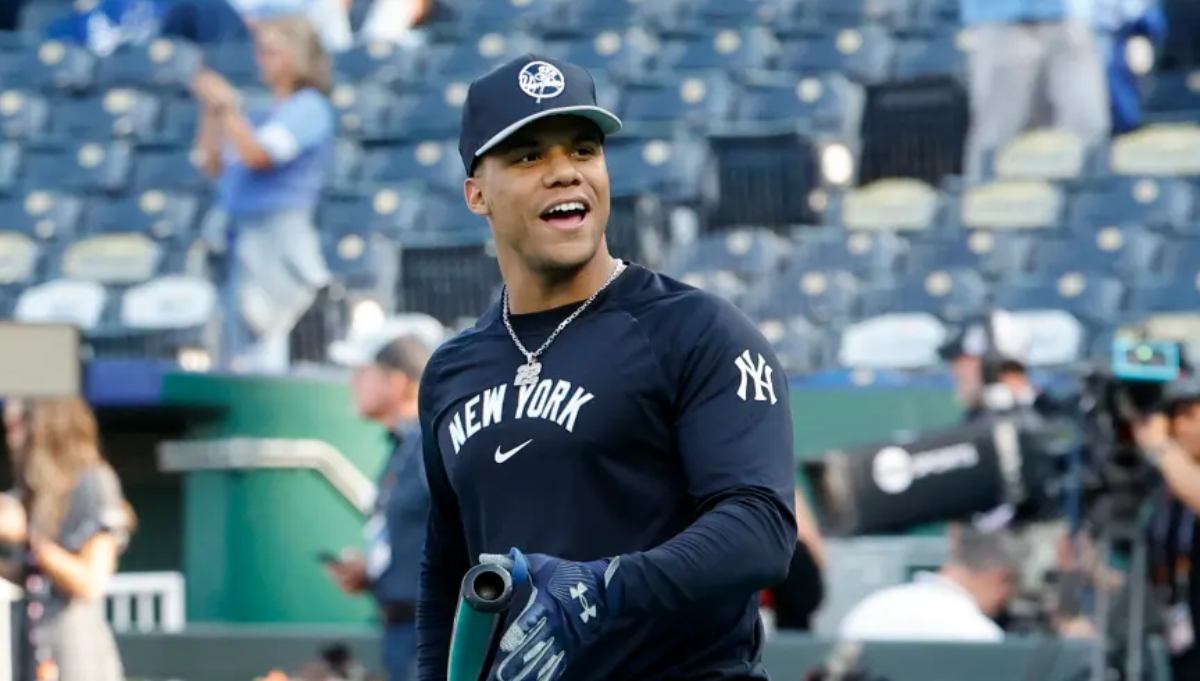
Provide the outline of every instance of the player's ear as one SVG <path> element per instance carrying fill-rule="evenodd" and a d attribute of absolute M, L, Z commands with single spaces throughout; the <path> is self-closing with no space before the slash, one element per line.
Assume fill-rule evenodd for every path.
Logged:
<path fill-rule="evenodd" d="M 489 216 L 489 211 L 483 191 L 482 184 L 477 172 L 469 177 L 464 181 L 464 196 L 467 207 L 475 214 L 484 217 Z"/>

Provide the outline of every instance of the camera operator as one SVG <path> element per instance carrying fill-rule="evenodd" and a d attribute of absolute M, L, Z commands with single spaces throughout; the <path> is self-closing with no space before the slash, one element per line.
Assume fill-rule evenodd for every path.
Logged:
<path fill-rule="evenodd" d="M 1159 470 L 1171 495 L 1193 514 L 1200 513 L 1200 378 L 1188 377 L 1177 381 L 1166 389 L 1164 397 L 1165 413 L 1158 413 L 1145 418 L 1134 426 L 1134 435 L 1137 443 L 1151 463 Z M 1179 589 L 1187 595 L 1179 594 L 1172 610 L 1175 614 L 1186 608 L 1186 616 L 1175 616 L 1169 624 L 1173 650 L 1177 655 L 1173 663 L 1175 678 L 1200 678 L 1200 651 L 1194 647 L 1194 633 L 1200 625 L 1200 543 L 1192 539 L 1190 549 L 1187 582 L 1190 588 Z"/>
<path fill-rule="evenodd" d="M 958 400 L 965 410 L 964 417 L 965 422 L 973 422 L 994 413 L 1023 409 L 1041 411 L 1048 405 L 1028 377 L 1027 366 L 1031 340 L 1026 330 L 1004 311 L 994 311 L 985 321 L 969 325 L 939 349 L 939 356 L 949 364 Z"/>

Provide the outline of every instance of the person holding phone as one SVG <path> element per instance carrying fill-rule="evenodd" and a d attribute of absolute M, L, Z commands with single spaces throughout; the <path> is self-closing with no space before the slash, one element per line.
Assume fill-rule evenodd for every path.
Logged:
<path fill-rule="evenodd" d="M 379 480 L 375 510 L 363 530 L 367 549 L 364 556 L 351 549 L 343 549 L 340 556 L 325 553 L 318 556 L 341 589 L 347 593 L 370 592 L 377 602 L 384 625 L 383 658 L 388 681 L 407 681 L 413 674 L 415 650 L 415 607 L 429 505 L 417 412 L 417 397 L 420 377 L 442 327 L 434 320 L 420 316 L 397 319 L 372 332 L 354 335 L 332 346 L 330 354 L 334 361 L 352 369 L 351 389 L 359 415 L 386 427 L 392 452 Z"/>

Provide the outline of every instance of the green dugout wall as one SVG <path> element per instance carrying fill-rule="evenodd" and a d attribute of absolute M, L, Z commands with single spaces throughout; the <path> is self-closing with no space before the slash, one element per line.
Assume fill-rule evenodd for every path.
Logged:
<path fill-rule="evenodd" d="M 368 598 L 343 596 L 329 580 L 315 557 L 321 551 L 361 545 L 361 530 L 376 476 L 387 454 L 382 430 L 356 419 L 347 386 L 330 380 L 244 378 L 182 373 L 166 377 L 163 400 L 171 407 L 193 408 L 210 416 L 191 425 L 182 439 L 159 446 L 159 466 L 182 477 L 182 517 L 176 525 L 182 533 L 182 565 L 188 589 L 188 620 L 194 623 L 364 623 L 374 617 Z M 950 425 L 959 414 L 948 392 L 932 389 L 795 388 L 791 391 L 798 457 L 810 456 L 832 447 L 870 444 L 902 432 Z"/>

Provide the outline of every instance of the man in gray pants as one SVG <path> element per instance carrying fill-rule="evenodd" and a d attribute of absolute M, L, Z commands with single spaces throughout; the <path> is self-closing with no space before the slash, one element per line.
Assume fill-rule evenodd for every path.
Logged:
<path fill-rule="evenodd" d="M 1050 112 L 1049 126 L 1074 133 L 1088 146 L 1098 143 L 1110 132 L 1110 114 L 1102 60 L 1095 43 L 1092 22 L 1094 0 L 961 0 L 962 21 L 973 35 L 969 57 L 969 87 L 972 121 L 963 173 L 970 179 L 979 180 L 984 174 L 984 154 L 996 150 L 1036 123 L 1035 112 L 1047 104 Z"/>

